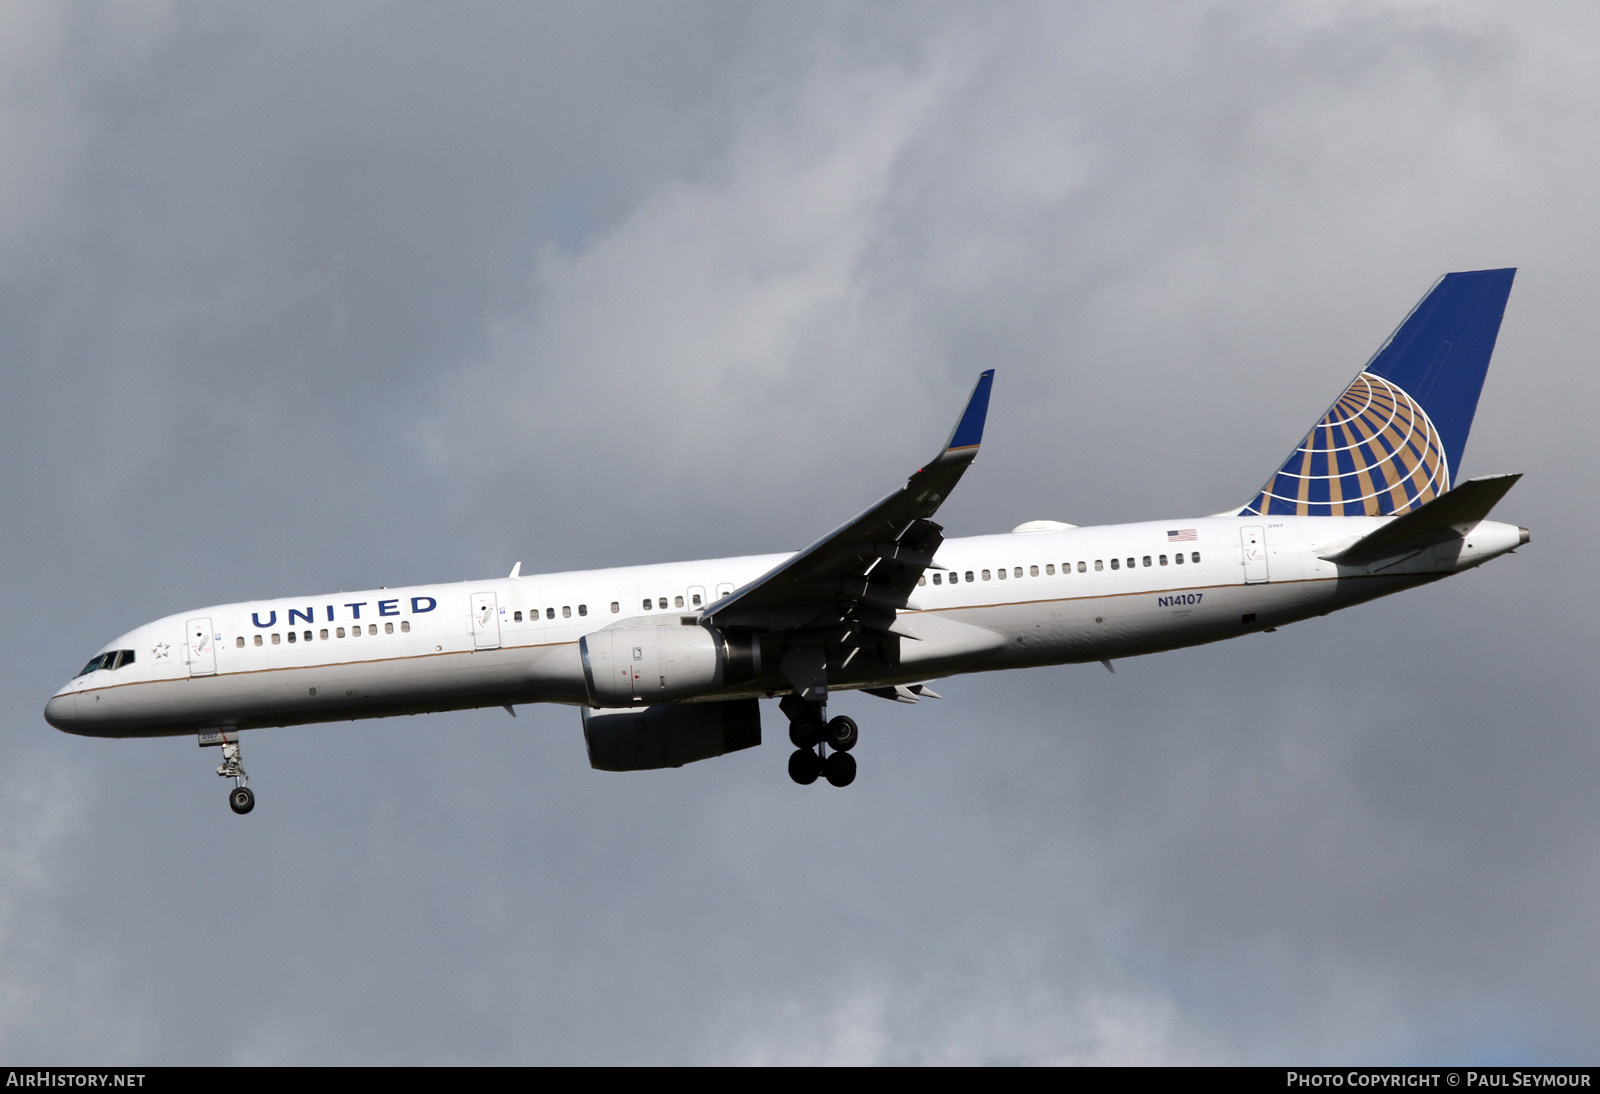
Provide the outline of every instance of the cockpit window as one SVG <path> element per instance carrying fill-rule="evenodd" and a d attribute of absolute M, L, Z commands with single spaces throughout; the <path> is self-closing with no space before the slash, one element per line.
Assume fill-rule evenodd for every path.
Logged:
<path fill-rule="evenodd" d="M 118 650 L 104 652 L 91 660 L 77 675 L 82 676 L 101 669 L 113 670 L 135 662 L 135 650 Z"/>

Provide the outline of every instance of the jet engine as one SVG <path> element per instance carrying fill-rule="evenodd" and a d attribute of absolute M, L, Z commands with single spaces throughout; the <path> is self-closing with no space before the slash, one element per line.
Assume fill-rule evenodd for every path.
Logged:
<path fill-rule="evenodd" d="M 583 710 L 583 725 L 591 765 L 595 770 L 613 771 L 640 770 L 675 767 L 761 744 L 759 701 L 753 698 L 731 701 L 670 705 L 619 710 Z"/>
<path fill-rule="evenodd" d="M 602 708 L 624 708 L 692 698 L 755 678 L 759 670 L 759 644 L 752 636 L 727 634 L 692 622 L 684 625 L 606 628 L 581 638 L 579 646 L 591 706 Z"/>

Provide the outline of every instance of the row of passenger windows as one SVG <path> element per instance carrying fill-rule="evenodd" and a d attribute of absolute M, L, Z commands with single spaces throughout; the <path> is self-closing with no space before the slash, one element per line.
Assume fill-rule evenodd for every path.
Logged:
<path fill-rule="evenodd" d="M 672 598 L 672 607 L 680 609 L 685 608 L 685 598 L 679 595 Z M 702 606 L 702 596 L 698 592 L 691 596 L 691 606 L 697 608 Z M 668 609 L 668 597 L 658 597 L 654 606 L 664 610 Z M 649 611 L 653 609 L 652 599 L 647 597 L 642 600 L 642 610 Z M 613 612 L 617 611 L 617 605 L 613 603 L 612 608 Z"/>
<path fill-rule="evenodd" d="M 669 610 L 669 598 L 664 596 L 658 598 L 644 597 L 641 603 L 642 611 Z M 678 595 L 670 598 L 671 607 L 682 609 L 686 606 L 685 596 Z M 703 596 L 699 593 L 694 593 L 689 596 L 690 606 L 697 608 L 703 606 Z M 573 614 L 573 606 L 567 605 L 559 609 L 561 618 L 571 618 Z M 552 620 L 557 618 L 557 608 L 548 606 L 544 611 L 544 618 Z M 539 620 L 540 614 L 538 608 L 527 612 L 527 621 L 531 622 Z M 580 617 L 586 617 L 588 613 L 587 604 L 578 604 L 575 613 Z M 609 604 L 610 614 L 620 614 L 620 602 L 614 601 Z M 524 622 L 524 613 L 517 609 L 513 614 L 513 622 Z"/>
<path fill-rule="evenodd" d="M 86 675 L 99 669 L 113 670 L 135 662 L 135 650 L 123 650 L 109 651 L 94 658 L 81 670 L 78 676 Z"/>
<path fill-rule="evenodd" d="M 933 585 L 966 583 L 1024 577 L 1024 567 L 1017 566 L 993 570 L 936 572 L 931 573 Z M 100 668 L 114 668 L 134 662 L 134 651 L 126 650 L 106 653 L 90 662 L 78 675 L 83 675 Z M 270 645 L 281 644 L 285 637 L 289 644 L 313 641 L 314 631 L 270 633 Z M 644 611 L 669 610 L 669 597 L 642 598 L 641 606 Z M 333 629 L 322 628 L 314 635 L 321 640 L 347 637 L 347 628 L 340 626 Z M 1143 567 L 1169 566 L 1169 556 L 1142 556 Z M 686 606 L 685 597 L 678 595 L 671 598 L 671 606 L 680 610 Z M 565 605 L 559 609 L 561 618 L 573 618 L 573 606 Z M 702 594 L 695 593 L 690 595 L 691 607 L 702 607 Z M 543 616 L 549 620 L 557 619 L 557 607 L 546 607 Z M 535 622 L 541 617 L 538 608 L 527 611 L 527 622 Z M 1055 576 L 1058 571 L 1054 563 L 1043 566 L 1044 576 Z M 1122 569 L 1124 560 L 1112 557 L 1109 561 L 1110 570 Z M 1028 576 L 1041 577 L 1041 566 L 1032 565 L 1027 568 Z M 349 628 L 348 637 L 362 636 L 362 627 L 358 624 Z M 1077 573 L 1088 572 L 1090 563 L 1081 560 L 1076 562 Z M 585 603 L 576 606 L 577 617 L 588 617 L 588 608 Z M 1184 565 L 1185 555 L 1178 553 L 1170 558 L 1170 564 Z M 1127 569 L 1135 569 L 1141 560 L 1129 556 L 1125 561 Z M 366 632 L 370 637 L 379 634 L 377 623 L 367 624 Z M 1063 576 L 1072 572 L 1074 563 L 1062 563 L 1060 571 Z M 1105 560 L 1095 559 L 1092 564 L 1095 571 L 1105 570 Z M 253 645 L 264 645 L 264 636 L 258 633 L 252 636 Z M 514 610 L 513 622 L 524 622 L 524 611 Z M 384 624 L 384 633 L 395 634 L 395 624 L 391 621 Z M 620 602 L 613 601 L 608 605 L 612 614 L 620 613 Z M 400 631 L 407 634 L 411 629 L 409 620 L 401 620 Z M 1191 552 L 1188 560 L 1192 563 L 1200 563 L 1200 552 Z M 236 648 L 246 647 L 246 637 L 238 636 L 235 641 Z M 928 585 L 929 575 L 924 573 L 918 580 L 919 587 Z"/>
<path fill-rule="evenodd" d="M 270 633 L 270 645 L 280 645 L 285 636 L 288 644 L 295 644 L 299 641 L 310 642 L 316 638 L 322 640 L 347 637 L 347 631 L 344 626 L 335 627 L 330 635 L 330 628 L 322 628 L 318 631 L 306 630 L 302 632 L 289 631 L 284 636 L 277 633 Z M 362 627 L 358 624 L 349 628 L 348 637 L 361 637 L 363 633 Z M 378 624 L 367 624 L 366 635 L 375 636 L 379 633 Z M 399 627 L 400 632 L 407 633 L 411 631 L 410 620 L 401 620 Z M 392 620 L 383 625 L 385 634 L 395 634 L 395 625 Z M 252 636 L 254 646 L 264 646 L 264 636 L 259 633 Z M 235 644 L 236 648 L 244 648 L 246 644 L 245 636 L 237 636 Z"/>
<path fill-rule="evenodd" d="M 995 570 L 935 572 L 931 575 L 933 585 L 966 583 L 1024 577 L 1024 567 L 1017 566 Z M 345 638 L 348 630 L 342 626 L 329 630 L 277 633 L 269 634 L 270 644 L 309 642 L 315 639 Z M 109 652 L 90 662 L 79 675 L 101 668 L 114 668 L 134 661 L 133 650 Z M 645 611 L 669 609 L 669 597 L 642 598 L 641 607 Z M 1169 566 L 1169 556 L 1142 556 L 1143 567 Z M 677 595 L 670 599 L 670 606 L 682 610 L 686 605 L 685 596 Z M 701 608 L 703 603 L 702 594 L 695 593 L 690 595 L 690 607 Z M 565 605 L 559 609 L 561 618 L 573 618 L 573 606 Z M 543 616 L 549 620 L 557 619 L 557 607 L 546 607 Z M 1054 563 L 1043 566 L 1044 576 L 1055 576 L 1058 571 Z M 363 633 L 360 624 L 349 627 L 348 637 L 359 637 Z M 1108 561 L 1112 571 L 1122 568 L 1125 560 L 1114 558 Z M 1032 565 L 1027 568 L 1028 576 L 1041 577 L 1041 566 Z M 526 613 L 527 622 L 537 621 L 541 615 L 538 608 Z M 1078 573 L 1088 572 L 1090 563 L 1080 560 L 1075 563 Z M 588 608 L 585 603 L 576 606 L 577 617 L 588 617 Z M 1170 564 L 1184 565 L 1185 555 L 1178 553 L 1170 558 Z M 1125 561 L 1127 569 L 1135 569 L 1141 560 L 1129 556 Z M 262 646 L 266 640 L 260 633 L 251 636 L 254 646 Z M 1074 563 L 1062 563 L 1060 572 L 1064 575 L 1072 573 Z M 367 625 L 366 633 L 372 637 L 379 633 L 377 623 Z M 1105 570 L 1105 560 L 1095 559 L 1092 564 L 1095 571 Z M 524 611 L 514 610 L 513 622 L 524 622 Z M 608 605 L 612 614 L 620 613 L 620 602 L 613 601 Z M 391 621 L 384 624 L 384 633 L 395 633 L 395 624 Z M 405 633 L 411 630 L 409 620 L 401 620 L 400 631 Z M 237 649 L 246 646 L 246 637 L 237 636 L 235 642 Z M 1191 552 L 1188 561 L 1200 563 L 1200 552 Z M 924 573 L 917 582 L 921 586 L 928 585 L 929 575 Z"/>
<path fill-rule="evenodd" d="M 571 618 L 574 612 L 571 605 L 561 607 L 560 612 L 562 618 Z M 532 609 L 527 614 L 527 621 L 532 622 L 539 620 L 539 609 Z M 588 613 L 587 604 L 578 604 L 577 609 L 577 616 L 586 617 Z M 545 618 L 555 620 L 557 609 L 553 607 L 545 608 Z M 522 622 L 525 614 L 520 610 L 513 612 L 513 618 L 515 622 Z M 613 602 L 612 611 L 618 611 L 618 606 Z"/>
<path fill-rule="evenodd" d="M 971 583 L 977 580 L 988 581 L 992 579 L 1005 580 L 1009 577 L 1020 578 L 1024 577 L 1024 567 L 1018 566 L 1009 569 L 1002 567 L 995 570 L 964 571 L 964 582 Z M 933 584 L 959 584 L 963 578 L 963 573 L 951 570 L 947 575 L 935 570 L 931 576 Z M 1135 556 L 1124 559 L 1113 558 L 1108 561 L 1110 570 L 1120 570 L 1124 564 L 1130 570 L 1139 566 L 1141 559 Z M 1143 555 L 1142 567 L 1169 566 L 1169 555 L 1163 554 L 1157 556 Z M 1181 565 L 1185 563 L 1185 555 L 1180 552 L 1171 557 L 1170 564 Z M 1028 577 L 1041 577 L 1040 566 L 1032 565 L 1027 568 Z M 1043 568 L 1045 577 L 1057 574 L 1056 564 L 1046 564 Z M 1080 559 L 1075 565 L 1078 573 L 1088 572 L 1090 564 Z M 1095 559 L 1092 564 L 1094 571 L 1106 570 L 1105 559 Z M 1074 564 L 1069 562 L 1061 565 L 1060 574 L 1065 575 L 1072 573 Z M 1189 553 L 1188 561 L 1196 564 L 1201 561 L 1200 552 Z M 923 574 L 917 583 L 921 586 L 928 584 L 929 575 Z"/>

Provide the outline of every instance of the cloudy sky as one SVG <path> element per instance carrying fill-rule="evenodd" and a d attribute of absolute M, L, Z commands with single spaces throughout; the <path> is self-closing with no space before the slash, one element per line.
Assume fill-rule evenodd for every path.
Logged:
<path fill-rule="evenodd" d="M 0 467 L 7 655 L 0 664 L 0 1060 L 80 1063 L 1591 1062 L 1600 1056 L 1600 819 L 1591 483 L 1600 271 L 1600 16 L 1590 4 L 700 4 L 8 4 L 0 8 Z M 895 486 L 942 441 L 978 370 L 998 370 L 984 453 L 940 516 L 951 535 L 998 531 L 1035 517 L 1097 523 L 1212 512 L 1243 503 L 1439 273 L 1521 267 L 1462 471 L 1527 473 L 1496 515 L 1533 529 L 1532 545 L 1480 571 L 1279 633 L 1134 661 L 947 680 L 937 704 L 837 699 L 864 727 L 855 786 L 795 788 L 775 709 L 765 747 L 673 772 L 604 775 L 588 769 L 576 711 L 544 707 L 261 731 L 244 740 L 258 809 L 239 819 L 193 740 L 101 741 L 57 734 L 40 717 L 45 698 L 107 640 L 154 616 L 253 597 L 729 554 L 796 548 Z"/>

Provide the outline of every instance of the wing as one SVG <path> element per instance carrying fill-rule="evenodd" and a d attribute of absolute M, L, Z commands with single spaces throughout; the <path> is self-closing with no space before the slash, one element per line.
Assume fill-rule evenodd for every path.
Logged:
<path fill-rule="evenodd" d="M 860 645 L 851 640 L 862 632 L 886 633 L 943 541 L 942 528 L 930 519 L 975 457 L 980 444 L 992 386 L 993 370 L 983 371 L 946 445 L 931 462 L 913 474 L 902 488 L 707 609 L 706 618 L 718 627 L 767 631 L 816 632 L 819 640 L 839 651 L 845 664 Z"/>

